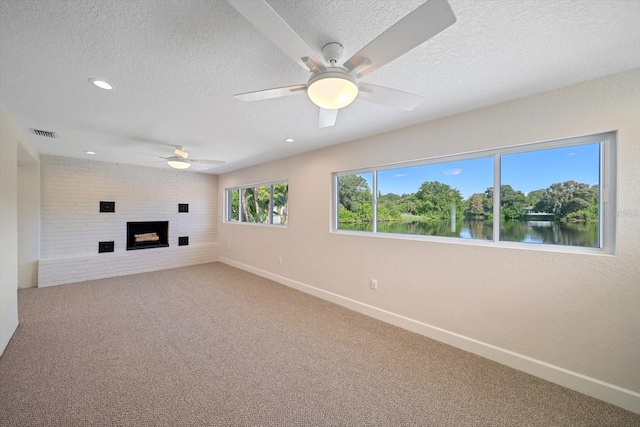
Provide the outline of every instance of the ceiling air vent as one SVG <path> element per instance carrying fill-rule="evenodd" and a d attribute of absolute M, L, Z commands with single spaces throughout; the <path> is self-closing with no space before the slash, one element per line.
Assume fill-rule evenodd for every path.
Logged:
<path fill-rule="evenodd" d="M 30 129 L 33 133 L 39 136 L 51 138 L 57 138 L 57 134 L 55 132 L 51 131 L 42 130 L 34 129 Z"/>

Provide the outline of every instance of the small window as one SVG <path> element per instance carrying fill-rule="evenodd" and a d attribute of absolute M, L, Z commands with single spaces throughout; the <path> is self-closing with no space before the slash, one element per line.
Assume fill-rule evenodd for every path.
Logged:
<path fill-rule="evenodd" d="M 284 182 L 272 183 L 226 189 L 226 199 L 227 207 L 226 222 L 232 222 L 262 224 L 285 225 L 288 223 L 288 183 Z"/>

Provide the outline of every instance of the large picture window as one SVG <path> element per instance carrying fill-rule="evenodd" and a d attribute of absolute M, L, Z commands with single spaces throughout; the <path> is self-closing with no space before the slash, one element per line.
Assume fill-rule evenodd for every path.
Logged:
<path fill-rule="evenodd" d="M 616 153 L 615 132 L 597 135 L 524 145 L 458 156 L 410 162 L 406 164 L 335 173 L 335 231 L 372 233 L 389 237 L 407 235 L 464 240 L 492 242 L 499 245 L 537 244 L 542 248 L 558 248 L 571 251 L 615 253 L 615 219 L 616 193 L 615 183 Z"/>
<path fill-rule="evenodd" d="M 511 154 L 501 156 L 501 192 L 500 213 L 501 219 L 500 240 L 507 241 L 526 242 L 588 247 L 600 247 L 600 173 L 601 143 L 588 144 Z"/>
<path fill-rule="evenodd" d="M 493 237 L 490 214 L 485 211 L 486 205 L 483 198 L 479 209 L 470 210 L 469 201 L 492 185 L 493 177 L 493 158 L 486 157 L 470 160 L 435 163 L 404 168 L 378 171 L 377 187 L 377 231 L 383 233 L 411 234 L 481 239 L 489 239 Z"/>
<path fill-rule="evenodd" d="M 270 183 L 226 189 L 226 201 L 227 205 L 225 222 L 282 225 L 288 224 L 288 182 L 277 182 L 275 183 Z"/>

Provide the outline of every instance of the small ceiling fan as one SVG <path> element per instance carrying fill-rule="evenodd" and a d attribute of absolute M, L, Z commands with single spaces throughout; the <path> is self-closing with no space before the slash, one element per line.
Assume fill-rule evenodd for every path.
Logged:
<path fill-rule="evenodd" d="M 425 99 L 421 96 L 386 87 L 360 82 L 359 79 L 406 53 L 442 31 L 457 21 L 450 6 L 446 0 L 429 0 L 407 15 L 372 41 L 340 66 L 338 62 L 343 52 L 343 46 L 336 42 L 326 44 L 321 50 L 327 66 L 287 23 L 263 0 L 227 0 L 231 5 L 280 49 L 311 74 L 307 84 L 303 84 L 239 94 L 233 96 L 244 101 L 254 101 L 281 97 L 306 93 L 312 102 L 320 107 L 319 124 L 320 128 L 333 126 L 336 122 L 338 110 L 351 104 L 356 97 L 371 102 L 410 111 L 416 107 Z"/>
<path fill-rule="evenodd" d="M 185 169 L 189 168 L 193 164 L 202 164 L 215 166 L 220 165 L 224 165 L 226 162 L 218 160 L 194 159 L 188 159 L 189 153 L 185 151 L 184 147 L 175 147 L 173 156 L 167 157 L 153 155 L 151 154 L 138 152 L 129 150 L 130 152 L 134 152 L 140 154 L 156 157 L 166 160 L 167 164 L 171 167 L 177 169 Z"/>

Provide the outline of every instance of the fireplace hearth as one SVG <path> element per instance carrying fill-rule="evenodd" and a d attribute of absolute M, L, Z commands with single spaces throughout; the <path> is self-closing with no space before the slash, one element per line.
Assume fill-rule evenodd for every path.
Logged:
<path fill-rule="evenodd" d="M 154 222 L 127 222 L 127 250 L 150 249 L 148 248 L 169 247 L 168 238 L 168 221 L 156 221 Z"/>

